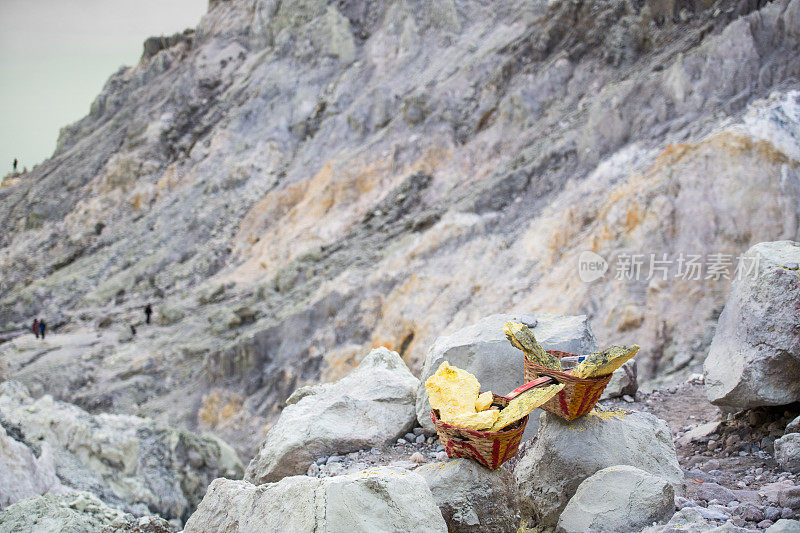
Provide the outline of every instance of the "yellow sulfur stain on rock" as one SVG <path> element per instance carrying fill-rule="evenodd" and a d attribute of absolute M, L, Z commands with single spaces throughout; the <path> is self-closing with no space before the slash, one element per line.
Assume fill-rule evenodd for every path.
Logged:
<path fill-rule="evenodd" d="M 622 418 L 631 412 L 630 411 L 620 410 L 599 411 L 596 409 L 592 409 L 588 414 L 591 416 L 595 416 L 603 420 L 607 420 L 615 418 Z"/>

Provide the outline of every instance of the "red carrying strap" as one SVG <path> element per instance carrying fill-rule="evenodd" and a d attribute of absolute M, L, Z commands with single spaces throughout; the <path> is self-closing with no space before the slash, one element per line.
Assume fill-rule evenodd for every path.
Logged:
<path fill-rule="evenodd" d="M 555 378 L 548 376 L 544 376 L 524 384 L 505 396 L 506 400 L 511 400 L 524 393 L 532 389 L 552 385 L 560 383 Z"/>

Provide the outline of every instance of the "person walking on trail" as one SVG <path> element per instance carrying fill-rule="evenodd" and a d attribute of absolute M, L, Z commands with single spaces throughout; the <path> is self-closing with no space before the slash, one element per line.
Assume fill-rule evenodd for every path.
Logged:
<path fill-rule="evenodd" d="M 46 326 L 45 322 L 43 319 L 39 319 L 39 330 L 41 337 L 43 341 L 45 337 Z"/>
<path fill-rule="evenodd" d="M 13 171 L 16 172 L 17 170 L 18 162 L 17 158 L 14 158 L 13 163 Z"/>
<path fill-rule="evenodd" d="M 36 338 L 38 339 L 40 334 L 39 327 L 39 323 L 38 319 L 34 318 L 32 326 L 32 329 L 34 333 Z"/>
<path fill-rule="evenodd" d="M 152 312 L 153 312 L 152 307 L 150 303 L 148 303 L 144 309 L 144 312 L 146 316 L 146 324 L 150 324 Z"/>

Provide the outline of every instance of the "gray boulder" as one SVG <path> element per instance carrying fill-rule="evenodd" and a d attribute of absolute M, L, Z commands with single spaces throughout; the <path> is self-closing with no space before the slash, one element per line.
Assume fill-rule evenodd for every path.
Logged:
<path fill-rule="evenodd" d="M 709 400 L 716 405 L 733 410 L 772 405 L 784 405 L 800 400 L 800 336 L 797 329 L 797 303 L 800 299 L 800 244 L 790 241 L 763 242 L 754 246 L 743 256 L 742 277 L 734 281 L 726 304 L 722 313 L 704 366 L 706 390 Z M 755 264 L 754 273 L 747 273 L 747 267 Z"/>
<path fill-rule="evenodd" d="M 778 519 L 774 524 L 770 526 L 766 529 L 766 533 L 800 533 L 800 521 L 796 520 L 786 519 Z"/>
<path fill-rule="evenodd" d="M 784 434 L 795 433 L 800 433 L 800 415 L 787 424 L 785 429 Z"/>
<path fill-rule="evenodd" d="M 461 532 L 466 533 L 515 531 L 519 524 L 519 510 L 513 473 L 505 469 L 490 470 L 468 459 L 454 459 L 449 461 L 425 464 L 414 471 L 425 479 L 445 519 L 450 533 Z"/>
<path fill-rule="evenodd" d="M 611 379 L 602 394 L 601 399 L 617 398 L 626 395 L 634 397 L 638 390 L 637 369 L 637 364 L 635 360 L 631 360 L 615 371 L 612 375 Z"/>
<path fill-rule="evenodd" d="M 158 424 L 153 421 L 135 416 L 104 414 L 92 415 L 74 405 L 58 401 L 47 395 L 34 401 L 22 385 L 14 381 L 0 382 L 0 419 L 18 428 L 16 439 L 32 449 L 42 449 L 36 466 L 46 470 L 51 449 L 53 464 L 60 482 L 67 487 L 94 493 L 107 503 L 136 514 L 146 513 L 149 509 L 168 519 L 180 519 L 198 504 L 212 479 L 222 476 L 236 477 L 242 474 L 242 465 L 233 449 L 213 435 L 197 435 L 187 431 Z M 45 474 L 44 485 L 51 478 Z"/>
<path fill-rule="evenodd" d="M 796 473 L 800 473 L 800 433 L 788 433 L 774 441 L 774 455 L 777 462 L 785 471 Z"/>
<path fill-rule="evenodd" d="M 247 468 L 246 479 L 256 484 L 277 481 L 284 477 L 305 473 L 314 460 L 323 455 L 340 454 L 392 443 L 414 427 L 416 420 L 414 405 L 418 379 L 414 377 L 398 354 L 385 348 L 374 349 L 348 376 L 336 382 L 307 387 L 291 397 L 277 422 L 269 431 L 258 452 Z"/>
<path fill-rule="evenodd" d="M 25 443 L 17 440 L 7 433 L 6 429 L 0 424 L 0 510 L 22 499 L 47 493 L 58 493 L 64 490 L 56 474 L 52 450 L 45 442 L 38 448 L 38 454 Z"/>
<path fill-rule="evenodd" d="M 476 324 L 462 329 L 448 336 L 439 337 L 427 353 L 421 374 L 416 401 L 416 414 L 420 425 L 429 432 L 435 431 L 430 415 L 430 407 L 424 381 L 436 372 L 442 362 L 447 361 L 452 365 L 466 370 L 475 375 L 481 384 L 481 390 L 505 395 L 524 383 L 522 351 L 513 348 L 503 334 L 503 324 L 511 319 L 531 325 L 535 336 L 545 349 L 564 351 L 577 354 L 591 353 L 597 349 L 598 345 L 586 316 L 559 316 L 547 314 L 497 314 L 485 318 Z M 529 419 L 526 436 L 535 435 L 536 425 L 536 411 Z"/>
<path fill-rule="evenodd" d="M 263 531 L 266 526 L 272 531 L 323 531 L 328 533 L 394 531 L 447 532 L 447 526 L 424 479 L 416 474 L 405 470 L 382 467 L 363 472 L 327 478 L 300 476 L 287 477 L 278 482 L 256 486 L 248 482 L 217 479 L 210 486 L 205 498 L 186 524 L 185 533 L 243 532 Z"/>
<path fill-rule="evenodd" d="M 141 533 L 166 533 L 174 531 L 165 520 L 156 516 L 146 516 L 139 518 L 107 505 L 100 500 L 93 494 L 86 492 L 72 491 L 61 495 L 51 494 L 25 499 L 5 509 L 0 515 L 0 533 L 96 533 L 102 531 Z"/>
<path fill-rule="evenodd" d="M 683 474 L 678 463 L 669 428 L 665 422 L 648 413 L 619 411 L 599 415 L 589 414 L 569 423 L 550 413 L 541 414 L 537 438 L 520 459 L 514 469 L 523 520 L 532 517 L 540 524 L 552 526 L 556 524 L 560 515 L 583 481 L 604 468 L 620 465 L 630 465 L 666 479 L 680 496 L 683 491 Z"/>
<path fill-rule="evenodd" d="M 609 467 L 599 471 L 582 482 L 562 513 L 558 522 L 558 531 L 565 533 L 636 531 L 653 523 L 667 519 L 672 516 L 675 508 L 675 496 L 674 489 L 667 480 L 632 466 L 623 465 Z"/>

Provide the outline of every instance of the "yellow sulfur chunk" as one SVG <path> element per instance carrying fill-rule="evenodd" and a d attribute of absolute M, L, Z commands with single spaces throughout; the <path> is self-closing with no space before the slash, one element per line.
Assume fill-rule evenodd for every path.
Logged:
<path fill-rule="evenodd" d="M 499 431 L 507 426 L 529 414 L 530 412 L 544 404 L 564 388 L 564 384 L 558 384 L 543 388 L 537 389 L 532 389 L 511 400 L 507 406 L 501 410 L 498 418 L 488 431 Z"/>
<path fill-rule="evenodd" d="M 450 366 L 446 360 L 440 366 L 436 373 L 427 379 L 425 385 L 431 407 L 440 411 L 440 415 L 444 418 L 457 413 L 476 413 L 475 402 L 478 397 L 480 386 L 475 376 L 464 370 Z"/>
<path fill-rule="evenodd" d="M 489 391 L 480 394 L 475 402 L 475 410 L 478 412 L 486 411 L 491 407 L 493 400 L 493 394 Z"/>
<path fill-rule="evenodd" d="M 523 351 L 525 358 L 532 363 L 555 370 L 562 370 L 562 366 L 559 359 L 545 351 L 537 341 L 529 327 L 521 323 L 510 321 L 504 324 L 503 329 L 505 336 L 514 347 Z"/>
<path fill-rule="evenodd" d="M 478 413 L 462 413 L 455 416 L 448 420 L 444 421 L 450 424 L 462 428 L 474 430 L 484 430 L 492 426 L 501 414 L 501 411 L 493 410 L 486 410 Z"/>
<path fill-rule="evenodd" d="M 571 371 L 571 375 L 581 378 L 600 377 L 610 374 L 620 367 L 626 362 L 636 355 L 640 347 L 636 345 L 630 346 L 613 346 L 600 352 L 596 352 L 588 356 Z"/>

